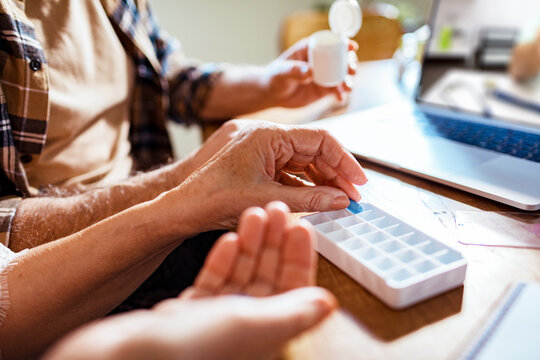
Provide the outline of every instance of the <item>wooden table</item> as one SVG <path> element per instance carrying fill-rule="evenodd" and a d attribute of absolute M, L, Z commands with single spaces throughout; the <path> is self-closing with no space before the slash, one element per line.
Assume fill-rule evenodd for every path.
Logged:
<path fill-rule="evenodd" d="M 468 259 L 467 275 L 464 286 L 421 303 L 402 311 L 392 311 L 336 267 L 321 256 L 319 260 L 318 284 L 332 291 L 339 300 L 341 308 L 317 329 L 292 342 L 286 352 L 286 358 L 295 359 L 453 359 L 458 357 L 476 335 L 511 285 L 521 281 L 540 282 L 540 250 L 462 245 L 456 239 L 456 216 L 463 211 L 485 211 L 489 217 L 494 212 L 519 212 L 519 210 L 473 195 L 364 161 L 370 180 L 370 186 L 367 197 L 383 198 L 393 202 L 394 210 L 420 223 L 422 230 L 443 236 L 455 245 Z M 344 111 L 354 111 L 399 100 L 410 98 L 410 91 L 403 91 L 395 80 L 397 76 L 394 64 L 390 61 L 366 63 L 360 66 L 357 85 L 348 107 Z M 304 121 L 327 115 L 332 104 L 326 100 L 305 110 L 299 118 L 299 111 L 272 110 L 255 116 L 281 122 Z M 510 230 L 519 228 L 522 224 L 517 220 L 508 226 Z M 534 217 L 539 220 L 540 212 L 535 212 Z"/>

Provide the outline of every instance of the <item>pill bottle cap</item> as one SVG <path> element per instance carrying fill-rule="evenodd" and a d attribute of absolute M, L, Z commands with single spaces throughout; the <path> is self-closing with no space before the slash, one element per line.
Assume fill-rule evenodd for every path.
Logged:
<path fill-rule="evenodd" d="M 330 27 L 334 33 L 348 37 L 354 37 L 360 29 L 362 24 L 362 13 L 359 5 L 356 0 L 337 0 L 331 6 L 329 14 L 329 21 Z"/>

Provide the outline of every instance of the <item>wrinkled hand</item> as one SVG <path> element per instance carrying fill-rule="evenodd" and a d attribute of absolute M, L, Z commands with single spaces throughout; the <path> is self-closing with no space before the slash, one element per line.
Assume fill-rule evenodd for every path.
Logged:
<path fill-rule="evenodd" d="M 277 106 L 287 107 L 292 108 L 305 106 L 330 94 L 334 94 L 341 101 L 351 89 L 352 83 L 345 82 L 339 86 L 333 87 L 321 87 L 313 82 L 312 70 L 309 68 L 308 59 L 308 39 L 303 39 L 294 45 L 266 67 L 267 82 L 271 96 Z M 357 58 L 355 52 L 359 46 L 352 40 L 349 45 L 350 54 L 349 59 L 349 75 L 355 75 L 357 66 Z"/>
<path fill-rule="evenodd" d="M 187 198 L 194 199 L 190 203 L 190 212 L 199 231 L 228 228 L 235 226 L 242 211 L 251 206 L 261 206 L 274 200 L 280 200 L 288 204 L 293 211 L 300 212 L 337 210 L 349 206 L 349 198 L 358 201 L 361 197 L 354 184 L 362 185 L 368 181 L 359 163 L 326 130 L 295 127 L 285 127 L 262 122 L 258 123 L 252 122 L 252 126 L 245 127 L 218 153 L 179 187 L 166 195 L 163 200 L 173 204 Z M 305 174 L 314 184 L 307 184 L 291 174 Z M 171 222 L 175 221 L 173 212 Z"/>
<path fill-rule="evenodd" d="M 243 128 L 250 125 L 250 120 L 231 120 L 226 122 L 217 129 L 200 147 L 187 156 L 184 160 L 188 164 L 187 174 L 191 174 L 202 166 L 217 153 Z"/>

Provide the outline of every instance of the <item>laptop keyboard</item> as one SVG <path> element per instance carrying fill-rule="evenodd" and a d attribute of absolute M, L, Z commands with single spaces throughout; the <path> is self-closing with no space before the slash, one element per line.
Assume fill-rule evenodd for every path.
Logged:
<path fill-rule="evenodd" d="M 440 116 L 423 116 L 417 117 L 422 132 L 428 135 L 442 137 L 490 150 L 540 163 L 540 135 L 531 134 L 526 132 L 502 128 L 462 121 L 458 121 Z"/>

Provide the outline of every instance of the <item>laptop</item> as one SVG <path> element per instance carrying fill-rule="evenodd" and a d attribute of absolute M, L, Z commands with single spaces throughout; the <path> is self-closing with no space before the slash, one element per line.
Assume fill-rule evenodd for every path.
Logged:
<path fill-rule="evenodd" d="M 523 210 L 534 211 L 540 209 L 540 75 L 521 83 L 514 81 L 507 73 L 513 49 L 527 33 L 540 31 L 540 2 L 532 0 L 442 0 L 433 3 L 429 24 L 431 35 L 423 51 L 423 63 L 415 99 L 409 103 L 390 104 L 377 108 L 318 121 L 312 125 L 328 130 L 355 156 L 494 200 Z"/>

